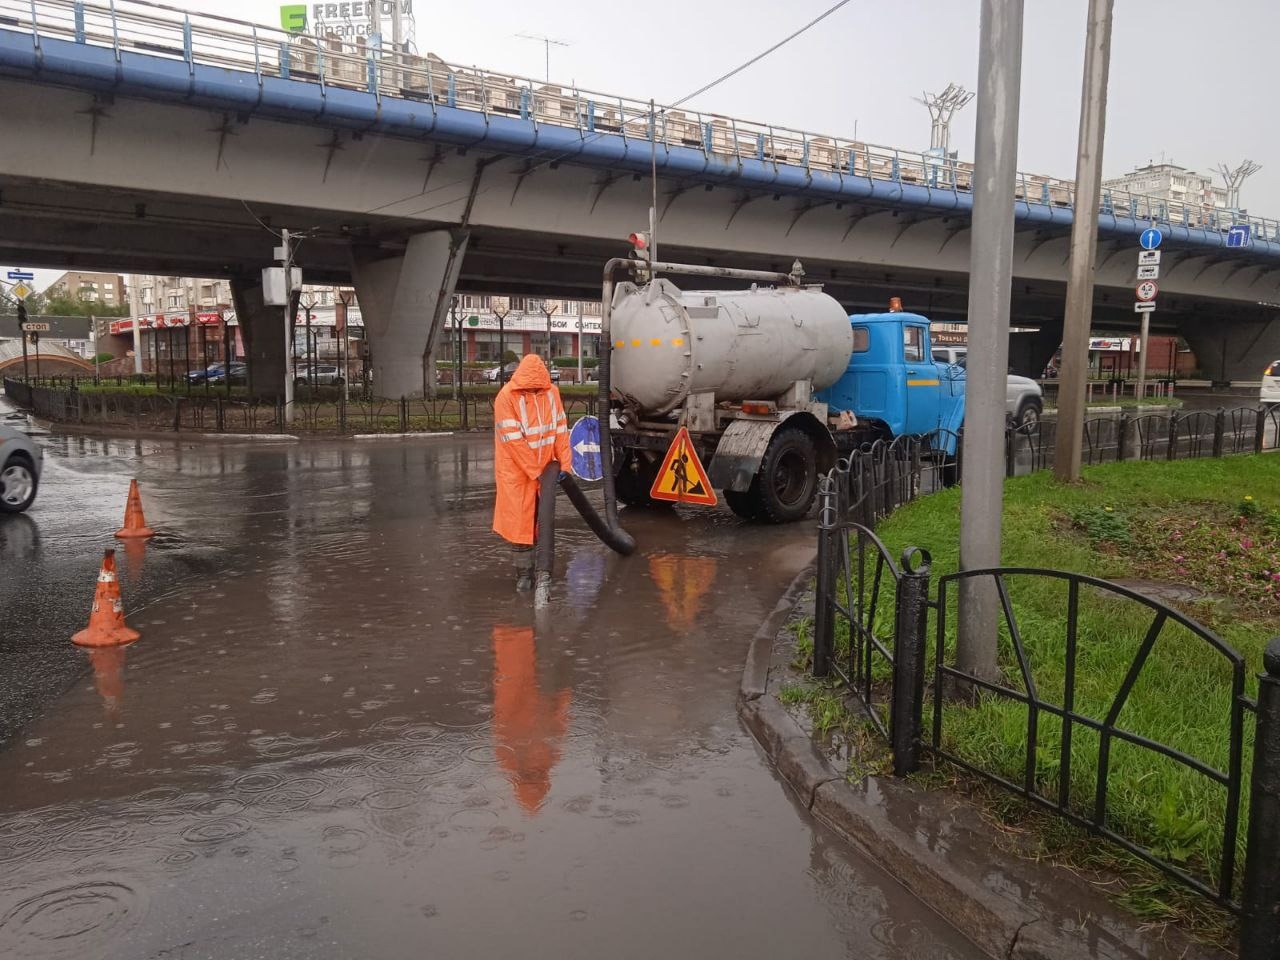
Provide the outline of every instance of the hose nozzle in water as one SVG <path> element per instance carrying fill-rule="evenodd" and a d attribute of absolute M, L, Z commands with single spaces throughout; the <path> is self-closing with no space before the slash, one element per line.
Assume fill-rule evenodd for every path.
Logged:
<path fill-rule="evenodd" d="M 613 550 L 624 556 L 629 555 L 635 550 L 635 540 L 621 527 L 611 527 L 595 509 L 572 476 L 561 472 L 557 464 L 551 463 L 541 475 L 537 514 L 537 528 L 535 552 L 535 608 L 545 607 L 549 602 L 555 551 L 555 507 L 557 483 L 561 486 L 583 519 L 600 540 Z"/>

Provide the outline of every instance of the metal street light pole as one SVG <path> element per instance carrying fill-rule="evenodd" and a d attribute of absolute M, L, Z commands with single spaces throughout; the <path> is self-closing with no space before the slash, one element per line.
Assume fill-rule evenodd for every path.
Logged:
<path fill-rule="evenodd" d="M 1023 24 L 1023 0 L 981 0 L 981 10 L 968 315 L 969 342 L 963 446 L 960 565 L 963 571 L 1000 565 L 1010 305 Z M 957 662 L 959 669 L 985 679 L 997 678 L 998 599 L 994 586 L 986 577 L 961 581 Z"/>
<path fill-rule="evenodd" d="M 451 299 L 450 310 L 455 330 L 454 347 L 455 356 L 454 361 L 455 376 L 454 395 L 456 400 L 461 401 L 463 396 L 462 383 L 464 369 L 463 352 L 463 332 L 458 314 L 459 297 L 455 295 Z"/>
<path fill-rule="evenodd" d="M 1113 7 L 1113 0 L 1089 0 L 1074 207 L 1066 301 L 1054 467 L 1055 477 L 1071 482 L 1080 478 L 1088 370 L 1088 350 L 1092 308 L 1095 263 Z"/>
<path fill-rule="evenodd" d="M 546 318 L 546 326 L 548 338 L 547 351 L 547 362 L 549 366 L 553 359 L 553 341 L 552 318 L 559 308 L 558 302 L 551 300 L 544 299 L 542 302 L 542 311 Z"/>
<path fill-rule="evenodd" d="M 583 304 L 581 300 L 576 301 L 577 319 L 577 383 L 581 385 L 584 381 L 583 356 L 583 316 L 582 312 Z"/>

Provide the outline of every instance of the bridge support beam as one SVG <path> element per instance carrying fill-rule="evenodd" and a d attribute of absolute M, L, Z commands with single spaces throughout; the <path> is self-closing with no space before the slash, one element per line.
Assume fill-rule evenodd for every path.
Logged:
<path fill-rule="evenodd" d="M 434 353 L 446 312 L 436 305 L 447 306 L 459 276 L 468 236 L 460 231 L 438 230 L 411 236 L 403 255 L 378 259 L 355 247 L 352 252 L 352 274 L 370 348 L 374 394 L 385 397 L 420 396 L 432 391 L 435 384 Z"/>
<path fill-rule="evenodd" d="M 1203 315 L 1179 319 L 1179 332 L 1188 342 L 1205 377 L 1217 383 L 1260 380 L 1268 364 L 1280 358 L 1280 317 L 1261 318 L 1255 321 L 1212 321 Z"/>
<path fill-rule="evenodd" d="M 1015 374 L 1037 379 L 1041 377 L 1045 368 L 1062 342 L 1064 327 L 1062 320 L 1045 322 L 1037 331 L 1010 333 L 1009 366 Z"/>
<path fill-rule="evenodd" d="M 233 277 L 231 284 L 232 298 L 244 345 L 251 392 L 259 398 L 275 401 L 286 399 L 286 378 L 294 376 L 288 348 L 289 339 L 284 328 L 286 312 L 281 306 L 264 305 L 261 276 Z M 299 291 L 294 291 L 292 309 L 296 316 Z"/>

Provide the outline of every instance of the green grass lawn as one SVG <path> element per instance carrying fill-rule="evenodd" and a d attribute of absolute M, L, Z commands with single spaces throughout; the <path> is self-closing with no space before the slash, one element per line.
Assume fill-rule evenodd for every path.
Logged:
<path fill-rule="evenodd" d="M 1248 696 L 1255 695 L 1264 646 L 1280 627 L 1280 456 L 1264 455 L 1172 462 L 1129 462 L 1088 468 L 1081 484 L 1061 485 L 1047 471 L 1008 481 L 1005 486 L 1003 564 L 1080 572 L 1105 579 L 1140 578 L 1195 587 L 1205 592 L 1203 599 L 1175 601 L 1174 607 L 1213 631 L 1246 660 Z M 1213 878 L 1222 862 L 1226 790 L 1203 775 L 1149 750 L 1117 742 L 1111 750 L 1108 813 L 1110 827 L 1203 878 Z M 1117 721 L 1121 728 L 1174 747 L 1221 771 L 1228 770 L 1231 668 L 1227 660 L 1189 630 L 1171 623 L 1166 626 Z M 1075 691 L 1077 712 L 1103 720 L 1154 617 L 1150 607 L 1091 588 L 1083 588 Z M 975 704 L 948 703 L 944 708 L 944 746 L 980 767 L 1020 783 L 1024 775 L 1028 708 L 1006 699 L 986 695 Z M 1039 696 L 1061 705 L 1065 687 L 1066 584 L 1041 578 L 1011 577 L 1008 588 Z M 895 557 L 909 544 L 932 552 L 934 578 L 957 570 L 960 491 L 953 488 L 897 510 L 877 531 Z M 1098 766 L 1099 735 L 1076 725 L 1070 755 L 1069 793 L 1074 809 L 1092 811 Z M 1061 775 L 1061 723 L 1042 713 L 1037 737 L 1036 790 L 1056 797 Z M 1008 686 L 1023 689 L 1008 630 L 1001 629 L 1001 666 Z M 1148 905 L 1152 914 L 1165 914 L 1177 891 L 1156 884 Z M 955 584 L 948 594 L 947 646 L 954 648 Z M 1241 819 L 1237 872 L 1242 871 L 1246 809 Z M 890 629 L 892 609 L 884 611 L 881 630 Z M 1247 778 L 1252 752 L 1246 749 L 1244 768 Z M 1249 741 L 1254 722 L 1245 718 Z"/>

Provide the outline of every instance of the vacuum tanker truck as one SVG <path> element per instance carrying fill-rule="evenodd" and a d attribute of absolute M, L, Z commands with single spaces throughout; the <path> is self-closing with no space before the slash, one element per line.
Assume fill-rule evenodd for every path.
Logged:
<path fill-rule="evenodd" d="M 895 298 L 884 313 L 850 315 L 818 285 L 806 283 L 799 262 L 785 274 L 617 259 L 606 270 L 602 333 L 608 344 L 601 366 L 601 401 L 609 397 L 613 486 L 618 500 L 631 505 L 645 504 L 677 430 L 685 428 L 711 482 L 738 516 L 773 523 L 795 521 L 807 515 L 816 494 L 819 473 L 830 470 L 839 456 L 875 440 L 907 435 L 927 437 L 944 455 L 953 456 L 964 413 L 964 369 L 932 360 L 929 319 L 903 310 Z M 669 277 L 680 274 L 754 281 L 743 290 L 683 290 Z M 615 283 L 614 276 L 625 271 L 633 278 Z"/>

